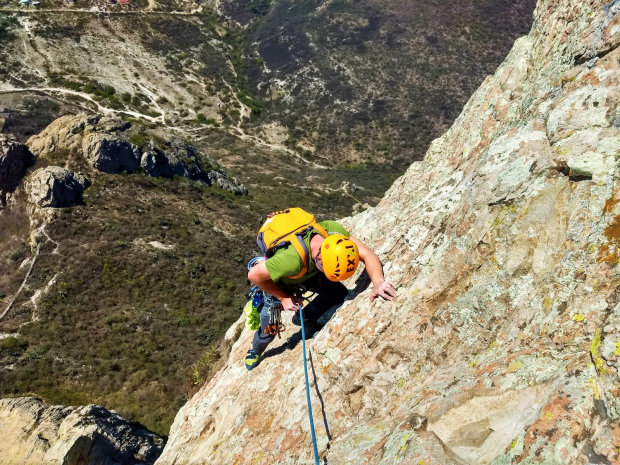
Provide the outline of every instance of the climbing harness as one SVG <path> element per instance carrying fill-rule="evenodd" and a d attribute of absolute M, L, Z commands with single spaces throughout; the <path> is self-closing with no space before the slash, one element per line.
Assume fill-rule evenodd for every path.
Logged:
<path fill-rule="evenodd" d="M 280 333 L 286 330 L 285 325 L 281 323 L 281 305 L 270 307 L 269 312 L 270 320 L 268 325 L 265 327 L 264 332 L 265 335 L 276 335 L 277 333 L 278 338 L 281 338 Z"/>
<path fill-rule="evenodd" d="M 312 441 L 313 443 L 314 456 L 315 460 L 315 465 L 319 465 L 319 460 L 317 444 L 314 426 L 314 422 L 313 417 L 311 404 L 309 383 L 308 378 L 308 374 L 306 352 L 304 321 L 302 311 L 302 307 L 303 306 L 299 305 L 299 309 L 301 324 L 302 336 L 303 354 L 304 370 L 306 390 L 306 394 L 308 407 Z"/>
<path fill-rule="evenodd" d="M 246 296 L 248 301 L 243 309 L 247 316 L 246 324 L 249 330 L 257 330 L 260 326 L 260 317 L 258 309 L 263 304 L 264 298 L 264 293 L 258 286 L 254 286 Z M 281 306 L 277 305 L 269 308 L 269 324 L 265 327 L 263 331 L 265 335 L 276 335 L 281 338 L 280 333 L 285 331 L 286 327 L 281 320 Z M 248 270 L 262 261 L 267 260 L 262 255 L 251 259 L 246 266 Z"/>

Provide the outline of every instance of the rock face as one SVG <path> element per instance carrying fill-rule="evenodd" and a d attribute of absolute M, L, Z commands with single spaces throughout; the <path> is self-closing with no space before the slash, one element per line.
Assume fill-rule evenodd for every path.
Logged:
<path fill-rule="evenodd" d="M 64 116 L 56 120 L 38 135 L 32 137 L 27 141 L 31 151 L 37 156 L 44 157 L 58 150 L 64 150 L 81 154 L 90 165 L 97 170 L 110 174 L 125 172 L 134 173 L 140 168 L 145 175 L 155 177 L 170 177 L 179 176 L 202 182 L 210 186 L 214 185 L 238 195 L 247 195 L 247 188 L 235 179 L 229 177 L 225 171 L 220 169 L 216 161 L 201 153 L 178 137 L 172 137 L 160 148 L 152 138 L 138 147 L 128 140 L 127 131 L 131 128 L 131 124 L 115 117 L 105 117 L 94 115 L 79 115 L 75 116 Z"/>
<path fill-rule="evenodd" d="M 112 137 L 105 133 L 92 133 L 83 138 L 83 152 L 86 159 L 93 167 L 103 172 L 113 174 L 120 173 L 124 171 L 131 173 L 135 172 L 140 165 L 140 152 L 136 146 L 117 137 Z"/>
<path fill-rule="evenodd" d="M 66 465 L 97 464 L 152 464 L 161 453 L 164 443 L 163 439 L 147 430 L 128 422 L 115 413 L 96 405 L 81 407 L 48 406 L 37 397 L 0 399 L 0 435 L 3 439 L 0 443 L 0 463 L 5 464 L 33 465 L 62 463 Z"/>
<path fill-rule="evenodd" d="M 30 155 L 26 147 L 11 136 L 0 134 L 0 208 L 5 203 L 6 193 L 11 192 L 18 186 L 25 171 L 30 162 Z"/>
<path fill-rule="evenodd" d="M 170 177 L 179 176 L 204 182 L 210 186 L 215 185 L 236 195 L 247 195 L 247 188 L 234 179 L 228 179 L 227 173 L 217 167 L 217 163 L 208 157 L 199 154 L 195 148 L 178 137 L 172 137 L 167 143 L 167 150 L 159 150 L 151 140 L 147 150 L 142 155 L 140 165 L 145 175 L 156 177 Z"/>
<path fill-rule="evenodd" d="M 90 181 L 82 175 L 57 166 L 52 166 L 39 169 L 30 175 L 26 183 L 26 187 L 29 197 L 29 202 L 39 208 L 46 208 L 50 207 L 61 208 L 73 205 L 80 202 L 83 193 L 86 188 L 90 186 Z"/>
<path fill-rule="evenodd" d="M 330 463 L 406 464 L 619 463 L 620 423 L 620 266 L 620 118 L 617 110 L 620 106 L 620 3 L 614 1 L 540 0 L 530 36 L 518 40 L 504 63 L 474 94 L 451 129 L 432 144 L 423 162 L 417 162 L 396 182 L 379 205 L 347 221 L 354 234 L 369 244 L 382 258 L 387 278 L 399 286 L 399 298 L 393 302 L 369 301 L 369 289 L 352 296 L 310 343 L 313 411 L 321 455 Z M 247 373 L 242 360 L 253 336 L 246 329 L 233 347 L 227 365 L 185 405 L 178 414 L 159 464 L 225 463 L 292 464 L 313 462 L 304 390 L 302 357 L 298 331 L 289 324 L 283 340 L 277 340 L 256 369 Z"/>
<path fill-rule="evenodd" d="M 151 142 L 149 150 L 144 153 L 142 157 L 141 164 L 145 174 L 155 177 L 163 176 L 168 177 L 180 176 L 187 177 L 191 179 L 198 179 L 204 176 L 199 164 L 200 162 L 194 147 L 185 143 L 181 138 L 173 137 L 168 142 L 169 149 L 168 152 L 160 150 Z M 207 170 L 212 167 L 206 165 Z"/>

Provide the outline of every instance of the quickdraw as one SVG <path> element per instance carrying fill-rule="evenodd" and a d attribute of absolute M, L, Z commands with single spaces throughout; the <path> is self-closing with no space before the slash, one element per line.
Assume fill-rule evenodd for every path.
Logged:
<path fill-rule="evenodd" d="M 264 335 L 276 335 L 277 333 L 278 338 L 281 338 L 280 333 L 285 331 L 286 329 L 285 325 L 281 321 L 281 306 L 273 306 L 269 311 L 270 320 L 268 325 L 264 329 Z"/>

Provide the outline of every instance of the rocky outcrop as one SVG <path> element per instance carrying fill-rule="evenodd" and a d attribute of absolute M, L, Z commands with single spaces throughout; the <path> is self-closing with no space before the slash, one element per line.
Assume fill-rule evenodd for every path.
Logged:
<path fill-rule="evenodd" d="M 140 151 L 136 146 L 128 142 L 117 137 L 111 136 L 106 133 L 91 133 L 84 137 L 82 147 L 84 155 L 89 164 L 100 171 L 111 174 L 121 173 L 125 171 L 129 173 L 134 173 L 140 165 Z"/>
<path fill-rule="evenodd" d="M 619 463 L 620 423 L 620 254 L 620 124 L 617 109 L 620 105 L 620 4 L 616 1 L 540 0 L 530 36 L 518 40 L 504 63 L 474 94 L 451 129 L 432 144 L 423 162 L 415 162 L 396 182 L 379 205 L 347 221 L 355 234 L 370 245 L 383 259 L 386 276 L 398 285 L 399 297 L 394 302 L 370 301 L 368 289 L 351 298 L 309 343 L 312 401 L 320 453 L 329 463 L 406 464 Z M 242 361 L 253 337 L 246 329 L 233 347 L 227 365 L 185 405 L 178 414 L 159 464 L 208 462 L 274 464 L 313 463 L 304 389 L 302 357 L 298 331 L 289 326 L 282 341 L 277 339 L 255 371 L 247 372 Z"/>
<path fill-rule="evenodd" d="M 70 465 L 121 464 L 125 465 L 152 464 L 161 453 L 164 443 L 163 439 L 138 425 L 130 423 L 114 412 L 97 405 L 90 405 L 83 407 L 48 406 L 40 399 L 33 397 L 0 399 L 0 435 L 3 439 L 0 443 L 0 463 L 20 465 L 58 464 Z"/>
<path fill-rule="evenodd" d="M 144 174 L 154 177 L 170 177 L 179 176 L 203 182 L 211 186 L 216 185 L 237 195 L 247 195 L 247 188 L 233 178 L 230 179 L 225 171 L 221 170 L 214 160 L 200 153 L 191 145 L 176 137 L 172 137 L 167 142 L 164 151 L 158 148 L 151 140 L 142 156 L 140 164 Z"/>
<path fill-rule="evenodd" d="M 45 157 L 47 154 L 52 153 L 59 149 L 72 150 L 81 148 L 83 136 L 85 131 L 88 133 L 96 130 L 96 125 L 103 120 L 104 127 L 114 126 L 118 126 L 119 120 L 113 119 L 116 124 L 108 124 L 109 119 L 94 115 L 78 114 L 80 115 L 69 115 L 61 117 L 54 121 L 40 133 L 29 138 L 27 144 L 31 152 L 38 157 Z"/>
<path fill-rule="evenodd" d="M 225 170 L 215 170 L 207 173 L 207 184 L 217 186 L 222 189 L 230 192 L 236 195 L 248 195 L 248 189 L 234 177 L 229 177 Z"/>
<path fill-rule="evenodd" d="M 0 134 L 0 208 L 6 203 L 6 193 L 14 191 L 19 184 L 26 169 L 30 163 L 30 154 L 25 146 L 17 141 L 13 136 Z"/>
<path fill-rule="evenodd" d="M 172 137 L 167 144 L 168 151 L 164 151 L 157 148 L 154 143 L 150 141 L 147 151 L 142 155 L 141 166 L 145 174 L 155 177 L 169 177 L 180 176 L 192 179 L 198 179 L 204 176 L 197 153 L 194 147 L 186 143 L 181 139 L 177 137 Z M 205 159 L 205 172 L 214 167 L 209 162 L 215 163 L 209 159 Z"/>
<path fill-rule="evenodd" d="M 236 195 L 247 195 L 247 188 L 220 168 L 215 160 L 198 151 L 195 147 L 174 136 L 164 143 L 160 140 L 148 139 L 139 146 L 131 143 L 128 131 L 132 125 L 116 117 L 92 115 L 63 116 L 48 126 L 44 131 L 28 140 L 28 146 L 36 156 L 45 157 L 59 150 L 65 150 L 83 157 L 96 170 L 110 174 L 125 173 L 134 173 L 140 168 L 145 175 L 155 177 L 170 177 L 179 176 L 202 182 L 210 186 L 217 186 Z M 138 139 L 145 140 L 144 134 L 140 134 Z"/>
<path fill-rule="evenodd" d="M 86 177 L 79 173 L 75 173 L 63 168 L 55 166 L 48 167 L 39 169 L 30 175 L 26 183 L 26 189 L 28 193 L 28 198 L 30 203 L 38 208 L 62 208 L 77 204 L 81 202 L 82 195 L 85 189 L 90 186 L 90 182 Z"/>

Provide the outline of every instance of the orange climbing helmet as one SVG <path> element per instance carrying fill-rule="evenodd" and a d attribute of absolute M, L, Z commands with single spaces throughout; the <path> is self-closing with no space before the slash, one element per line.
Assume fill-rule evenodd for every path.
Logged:
<path fill-rule="evenodd" d="M 332 281 L 341 281 L 350 278 L 355 272 L 359 263 L 359 251 L 357 246 L 352 240 L 341 234 L 330 234 L 323 242 L 321 246 L 320 252 L 323 271 L 328 279 Z"/>

